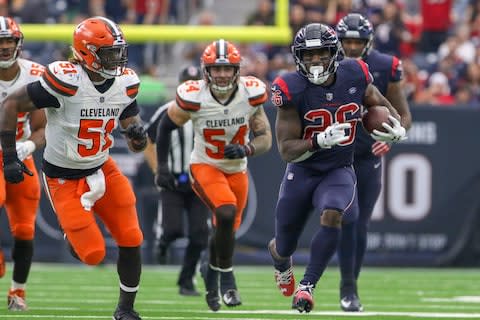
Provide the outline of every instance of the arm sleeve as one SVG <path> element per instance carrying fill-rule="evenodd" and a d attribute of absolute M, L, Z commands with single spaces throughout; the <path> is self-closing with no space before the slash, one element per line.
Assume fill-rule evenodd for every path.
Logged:
<path fill-rule="evenodd" d="M 27 92 L 30 99 L 38 109 L 49 107 L 60 108 L 60 103 L 57 98 L 52 95 L 42 87 L 40 81 L 35 81 L 27 85 Z"/>
<path fill-rule="evenodd" d="M 166 164 L 168 160 L 168 153 L 170 146 L 170 140 L 171 132 L 179 127 L 171 120 L 171 119 L 167 112 L 164 112 L 159 121 L 157 132 L 156 140 L 157 160 L 157 164 Z"/>
<path fill-rule="evenodd" d="M 123 120 L 127 118 L 135 116 L 138 114 L 139 114 L 140 110 L 139 108 L 136 100 L 133 101 L 133 102 L 124 109 L 119 118 L 121 120 Z"/>
<path fill-rule="evenodd" d="M 152 118 L 146 127 L 147 134 L 151 142 L 155 143 L 157 135 L 157 130 L 159 123 L 160 119 L 162 118 L 164 113 L 163 112 L 159 114 L 158 115 L 158 116 L 154 118 Z"/>

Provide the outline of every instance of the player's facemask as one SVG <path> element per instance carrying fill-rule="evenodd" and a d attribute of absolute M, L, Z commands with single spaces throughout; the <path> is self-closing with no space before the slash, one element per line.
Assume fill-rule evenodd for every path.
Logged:
<path fill-rule="evenodd" d="M 104 78 L 112 78 L 118 76 L 122 74 L 124 70 L 128 60 L 127 55 L 127 45 L 118 45 L 120 46 L 101 47 L 96 53 L 102 69 L 100 72 Z"/>

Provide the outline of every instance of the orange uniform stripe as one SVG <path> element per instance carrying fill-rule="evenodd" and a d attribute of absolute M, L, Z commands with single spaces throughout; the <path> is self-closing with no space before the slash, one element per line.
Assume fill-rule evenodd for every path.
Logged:
<path fill-rule="evenodd" d="M 139 83 L 138 83 L 136 84 L 135 84 L 126 88 L 127 97 L 128 95 L 131 98 L 133 98 L 137 96 L 139 89 Z"/>
<path fill-rule="evenodd" d="M 66 96 L 72 96 L 76 94 L 78 87 L 76 86 L 71 85 L 60 80 L 55 77 L 47 67 L 46 72 L 43 73 L 43 78 L 49 87 L 59 94 Z"/>
<path fill-rule="evenodd" d="M 265 93 L 259 96 L 249 98 L 249 102 L 251 106 L 257 106 L 262 104 L 266 102 L 268 98 L 268 96 L 267 92 L 263 92 Z"/>
<path fill-rule="evenodd" d="M 197 111 L 201 108 L 200 107 L 201 104 L 197 102 L 190 102 L 192 101 L 183 100 L 182 98 L 177 95 L 176 100 L 177 105 L 181 108 L 187 111 Z"/>

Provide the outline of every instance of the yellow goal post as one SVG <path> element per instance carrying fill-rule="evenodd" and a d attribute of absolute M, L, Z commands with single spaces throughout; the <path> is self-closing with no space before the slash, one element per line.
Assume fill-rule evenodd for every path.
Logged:
<path fill-rule="evenodd" d="M 223 38 L 231 41 L 248 43 L 263 42 L 274 44 L 289 44 L 291 41 L 291 30 L 289 26 L 289 0 L 276 0 L 275 22 L 275 26 L 225 26 L 221 25 L 209 26 L 187 25 L 120 25 L 129 43 L 160 42 L 167 42 L 188 41 L 192 42 L 203 41 L 212 41 L 219 38 Z M 71 24 L 22 24 L 21 27 L 27 41 L 49 41 L 70 43 L 75 25 Z"/>

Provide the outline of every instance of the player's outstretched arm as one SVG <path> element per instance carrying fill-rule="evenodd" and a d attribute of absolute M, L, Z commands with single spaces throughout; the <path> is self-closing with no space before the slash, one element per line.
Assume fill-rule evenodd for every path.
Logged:
<path fill-rule="evenodd" d="M 250 129 L 252 133 L 254 138 L 250 141 L 249 145 L 253 146 L 254 151 L 252 155 L 259 155 L 264 153 L 270 150 L 272 145 L 272 134 L 270 124 L 268 119 L 265 113 L 263 106 L 261 106 L 250 119 Z"/>
<path fill-rule="evenodd" d="M 285 106 L 278 109 L 276 119 L 275 129 L 278 147 L 280 155 L 284 161 L 291 162 L 297 159 L 311 149 L 312 147 L 310 140 L 304 140 L 302 137 L 302 125 L 297 111 L 294 106 Z"/>
<path fill-rule="evenodd" d="M 0 131 L 5 131 L 16 130 L 17 122 L 17 112 L 28 112 L 32 111 L 37 110 L 37 108 L 32 101 L 29 96 L 27 92 L 26 85 L 21 87 L 8 96 L 6 97 L 1 106 L 0 111 Z"/>
<path fill-rule="evenodd" d="M 29 112 L 37 109 L 36 107 L 28 95 L 26 86 L 23 86 L 15 91 L 4 100 L 0 108 L 0 137 L 3 154 L 3 159 L 4 175 L 7 182 L 12 183 L 18 183 L 24 180 L 23 173 L 30 175 L 34 175 L 18 158 L 16 147 L 16 137 L 17 115 L 18 112 Z"/>

